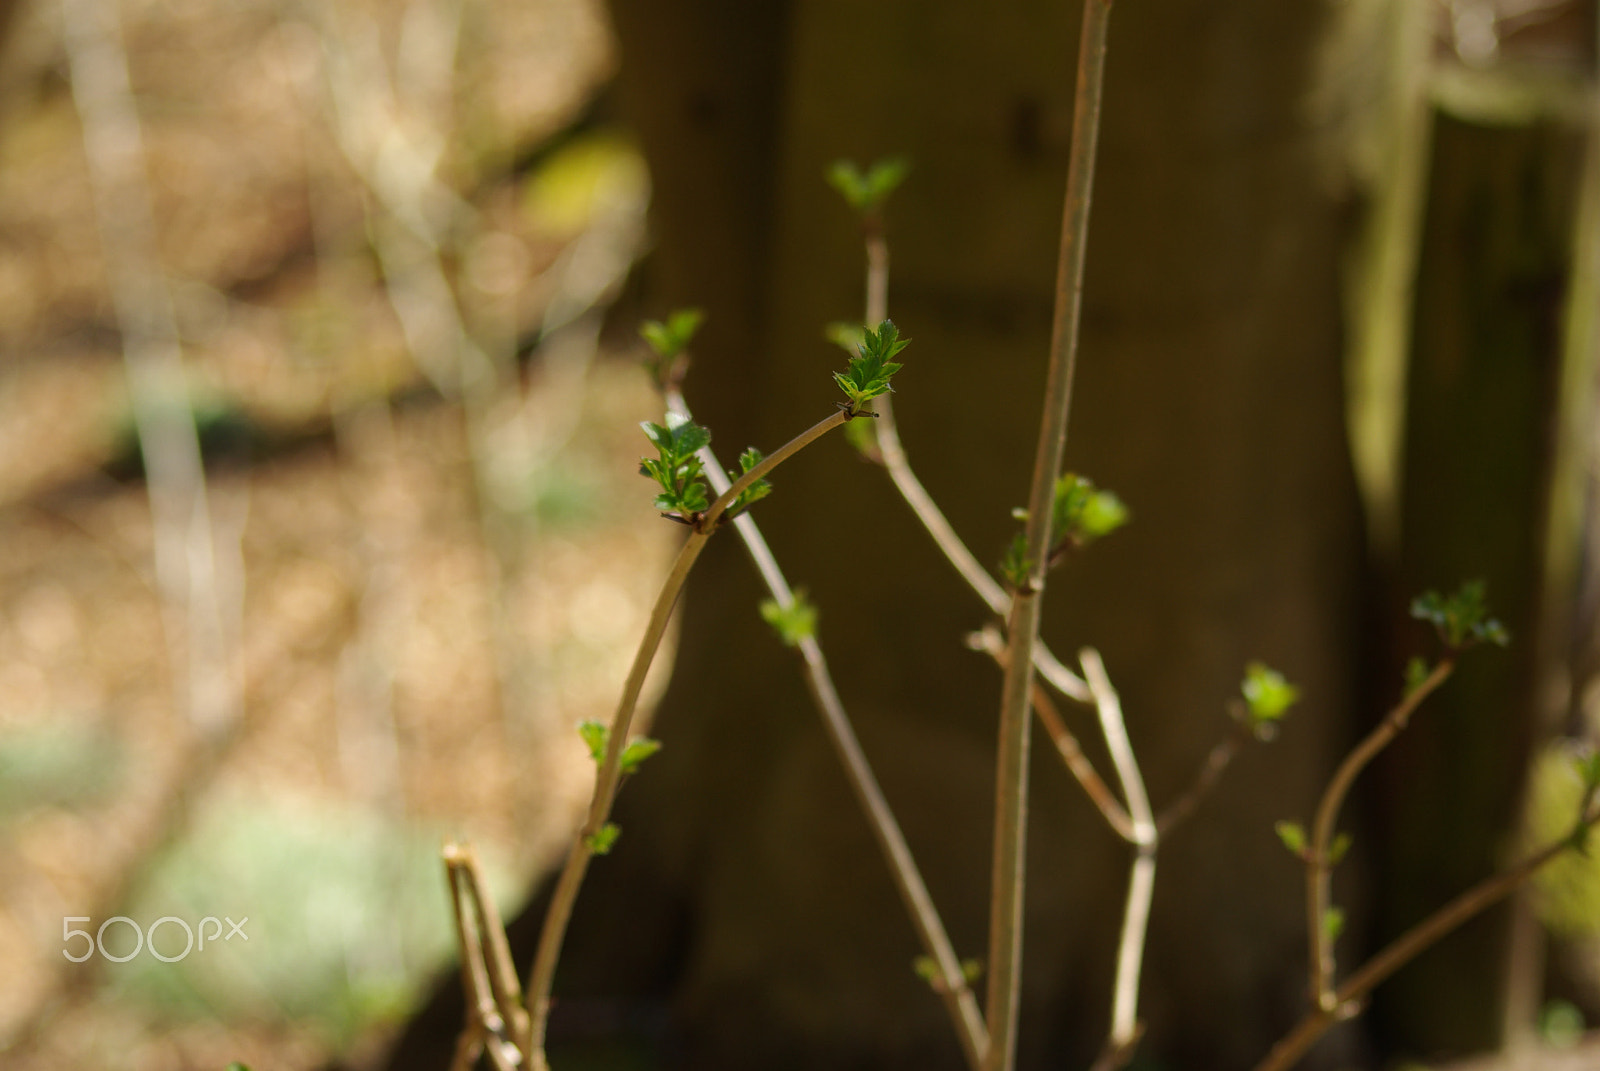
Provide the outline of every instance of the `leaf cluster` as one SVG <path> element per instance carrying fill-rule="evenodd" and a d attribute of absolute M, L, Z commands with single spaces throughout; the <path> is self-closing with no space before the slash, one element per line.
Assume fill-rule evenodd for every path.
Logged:
<path fill-rule="evenodd" d="M 1129 519 L 1129 510 L 1114 492 L 1098 489 L 1091 480 L 1068 472 L 1056 480 L 1052 509 L 1052 533 L 1058 547 L 1066 543 L 1074 548 L 1082 548 L 1125 525 Z"/>
<path fill-rule="evenodd" d="M 1431 590 L 1416 598 L 1409 609 L 1412 617 L 1432 623 L 1443 643 L 1453 650 L 1460 650 L 1481 642 L 1504 646 L 1510 642 L 1509 633 L 1501 622 L 1489 616 L 1485 596 L 1485 584 L 1480 579 L 1464 583 L 1454 594 L 1447 597 Z"/>
<path fill-rule="evenodd" d="M 1307 835 L 1304 829 L 1299 823 L 1291 821 L 1278 821 L 1273 827 L 1280 840 L 1289 851 L 1303 859 L 1307 858 L 1309 853 Z M 1347 853 L 1352 843 L 1352 839 L 1349 833 L 1341 833 L 1335 836 L 1328 849 L 1327 866 L 1336 866 Z"/>
<path fill-rule="evenodd" d="M 691 308 L 672 311 L 664 321 L 648 320 L 641 325 L 640 334 L 652 350 L 652 354 L 644 363 L 658 389 L 681 377 L 686 360 L 687 347 L 704 320 L 704 313 L 698 309 Z"/>
<path fill-rule="evenodd" d="M 654 500 L 656 508 L 690 523 L 710 505 L 697 451 L 710 443 L 710 431 L 680 414 L 668 413 L 666 427 L 647 421 L 640 425 L 658 453 L 657 459 L 641 458 L 640 473 L 656 481 L 661 490 Z"/>
<path fill-rule="evenodd" d="M 773 487 L 767 479 L 761 478 L 756 480 L 743 490 L 729 507 L 724 516 L 727 520 L 744 512 L 757 501 L 771 493 Z M 739 476 L 746 474 L 762 462 L 763 458 L 762 452 L 754 447 L 748 447 L 739 457 L 740 469 Z"/>
<path fill-rule="evenodd" d="M 836 189 L 853 209 L 865 217 L 877 215 L 890 194 L 902 183 L 910 168 L 909 161 L 901 156 L 878 160 L 863 171 L 853 161 L 841 159 L 831 164 L 826 173 L 827 182 Z"/>
<path fill-rule="evenodd" d="M 1128 523 L 1130 515 L 1126 506 L 1114 492 L 1097 488 L 1091 480 L 1073 473 L 1065 473 L 1054 484 L 1051 511 L 1052 548 L 1047 559 L 1047 568 L 1053 568 L 1061 563 L 1070 551 L 1082 549 Z M 1014 589 L 1023 590 L 1033 564 L 1026 559 L 1026 535 L 1017 533 L 1000 564 L 1002 575 Z M 1013 518 L 1024 522 L 1028 520 L 1029 510 L 1019 508 L 1012 511 Z"/>
<path fill-rule="evenodd" d="M 809 599 L 804 589 L 796 589 L 788 606 L 782 606 L 774 599 L 763 600 L 760 606 L 761 616 L 778 634 L 782 642 L 787 646 L 794 647 L 804 640 L 815 637 L 819 610 Z"/>
<path fill-rule="evenodd" d="M 648 737 L 638 737 L 627 744 L 623 751 L 620 762 L 620 772 L 625 776 L 635 773 L 642 763 L 661 749 L 661 741 Z M 609 743 L 610 729 L 598 721 L 587 720 L 580 723 L 578 731 L 589 750 L 592 758 L 598 764 L 603 761 Z"/>
<path fill-rule="evenodd" d="M 1260 662 L 1250 662 L 1246 668 L 1246 676 L 1240 685 L 1249 724 L 1258 737 L 1266 738 L 1271 735 L 1290 709 L 1299 700 L 1299 690 L 1277 671 Z"/>
<path fill-rule="evenodd" d="M 861 415 L 867 403 L 874 398 L 892 391 L 891 379 L 903 366 L 892 359 L 909 344 L 910 339 L 901 339 L 897 328 L 891 320 L 884 320 L 876 330 L 867 328 L 845 373 L 834 373 L 834 379 L 849 400 L 845 410 L 852 416 Z"/>

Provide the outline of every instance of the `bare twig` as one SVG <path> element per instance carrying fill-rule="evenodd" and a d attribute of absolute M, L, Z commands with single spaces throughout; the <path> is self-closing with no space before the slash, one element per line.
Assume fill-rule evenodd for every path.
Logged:
<path fill-rule="evenodd" d="M 1194 782 L 1184 794 L 1166 806 L 1156 819 L 1156 828 L 1159 836 L 1164 837 L 1192 814 L 1201 800 L 1215 787 L 1224 771 L 1236 755 L 1239 749 L 1253 734 L 1246 718 L 1240 717 L 1235 719 L 1232 727 L 1226 736 L 1215 745 L 1204 761 Z"/>
<path fill-rule="evenodd" d="M 1455 666 L 1454 656 L 1447 656 L 1390 711 L 1379 725 L 1348 755 L 1335 772 L 1319 804 L 1307 853 L 1307 919 L 1310 947 L 1310 988 L 1313 1005 L 1325 1012 L 1333 1012 L 1341 1001 L 1334 989 L 1335 963 L 1331 937 L 1326 922 L 1331 902 L 1332 862 L 1330 852 L 1339 810 L 1345 797 L 1362 769 L 1402 731 L 1419 704 L 1449 677 Z"/>
<path fill-rule="evenodd" d="M 1370 991 L 1444 936 L 1505 897 L 1563 852 L 1575 849 L 1580 840 L 1600 817 L 1600 813 L 1589 800 L 1572 834 L 1537 851 L 1510 870 L 1487 879 L 1463 893 L 1393 941 L 1357 971 L 1333 993 L 1330 1005 L 1314 1007 L 1289 1034 L 1279 1041 L 1255 1071 L 1285 1071 L 1299 1061 L 1330 1027 L 1359 1013 L 1361 1004 Z"/>
<path fill-rule="evenodd" d="M 525 1025 L 506 1014 L 525 1015 L 518 1003 L 508 1003 L 502 997 L 510 964 L 503 931 L 492 902 L 488 900 L 478 871 L 476 857 L 469 845 L 446 844 L 442 852 L 451 891 L 453 914 L 462 960 L 462 979 L 466 1002 L 467 1019 L 457 1045 L 451 1071 L 470 1071 L 485 1050 L 498 1071 L 514 1071 L 523 1060 L 512 1040 Z M 514 972 L 510 973 L 511 985 L 515 987 Z"/>
<path fill-rule="evenodd" d="M 1069 730 L 1046 690 L 1036 681 L 1032 693 L 1032 702 L 1037 717 L 1051 738 L 1068 769 L 1113 830 L 1126 841 L 1133 843 L 1135 838 L 1133 824 L 1127 812 L 1084 754 L 1075 735 Z M 1003 669 L 1005 663 L 1005 643 L 997 627 L 989 626 L 971 635 L 970 645 L 991 655 Z"/>
<path fill-rule="evenodd" d="M 979 1068 L 988 1040 L 981 1012 L 939 915 L 897 822 L 877 782 L 833 682 L 819 641 L 806 635 L 796 645 L 802 659 L 808 688 L 864 813 L 883 852 L 896 885 L 927 955 L 933 959 L 938 971 L 936 990 L 946 1005 L 970 1067 Z M 774 600 L 784 609 L 793 605 L 794 594 L 751 515 L 743 513 L 732 521 Z M 731 485 L 719 460 L 709 445 L 698 451 L 705 474 L 715 494 L 725 495 Z M 666 391 L 667 407 L 688 417 L 690 412 L 676 388 Z"/>
<path fill-rule="evenodd" d="M 590 806 L 555 887 L 529 977 L 527 999 L 530 1016 L 528 1032 L 519 1039 L 519 1048 L 528 1055 L 534 1071 L 546 1071 L 544 1044 L 554 973 L 574 904 L 599 836 L 609 817 L 621 776 L 621 761 L 644 682 L 688 574 L 725 513 L 744 490 L 806 446 L 851 418 L 842 411 L 830 415 L 785 444 L 735 481 L 699 516 L 676 558 L 656 600 L 611 723 L 606 751 L 600 762 Z"/>
<path fill-rule="evenodd" d="M 1027 715 L 1033 676 L 1033 653 L 1039 625 L 1055 483 L 1064 450 L 1078 339 L 1088 225 L 1103 83 L 1104 63 L 1111 0 L 1089 0 L 1084 5 L 1071 156 L 1069 160 L 1050 362 L 1032 479 L 1024 553 L 1031 566 L 1030 583 L 1013 597 L 1008 630 L 1008 659 L 1001 705 L 987 1010 L 991 1045 L 984 1071 L 1010 1071 L 1014 1065 L 1021 954 L 1029 727 Z"/>
<path fill-rule="evenodd" d="M 1093 692 L 1103 731 L 1126 798 L 1134 832 L 1135 858 L 1131 868 L 1123 925 L 1119 940 L 1113 998 L 1112 1023 L 1105 1053 L 1096 1069 L 1107 1071 L 1128 1055 L 1141 1030 L 1137 1016 L 1138 987 L 1154 883 L 1158 835 L 1143 781 L 1127 734 L 1118 696 L 1109 679 L 1097 650 L 1085 648 L 1079 653 L 1085 679 Z"/>

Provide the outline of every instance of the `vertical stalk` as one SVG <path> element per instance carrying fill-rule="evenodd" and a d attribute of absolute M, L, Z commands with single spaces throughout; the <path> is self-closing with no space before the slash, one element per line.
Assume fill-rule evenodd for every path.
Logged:
<path fill-rule="evenodd" d="M 1087 647 L 1079 654 L 1085 678 L 1094 694 L 1097 713 L 1128 807 L 1136 856 L 1131 867 L 1122 931 L 1119 939 L 1113 995 L 1112 1022 L 1104 1056 L 1096 1065 L 1097 1069 L 1121 1066 L 1140 1034 L 1137 1012 L 1138 989 L 1154 884 L 1158 839 L 1157 826 L 1127 732 L 1118 696 L 1107 675 L 1098 652 Z"/>
<path fill-rule="evenodd" d="M 1039 626 L 1055 483 L 1064 450 L 1080 322 L 1086 245 L 1104 75 L 1104 65 L 1111 0 L 1086 0 L 1080 40 L 1072 148 L 1069 162 L 1050 361 L 1030 496 L 1025 555 L 1031 564 L 1030 582 L 1013 597 L 1008 630 L 1007 667 L 1003 686 L 997 778 L 996 830 L 992 880 L 988 1022 L 991 1045 L 984 1071 L 1012 1071 L 1014 1065 L 1020 979 L 1024 869 L 1027 822 L 1028 711 L 1033 677 L 1034 648 Z"/>

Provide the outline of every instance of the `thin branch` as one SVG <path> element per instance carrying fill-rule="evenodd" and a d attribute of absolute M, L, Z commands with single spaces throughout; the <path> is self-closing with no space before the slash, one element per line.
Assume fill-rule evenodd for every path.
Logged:
<path fill-rule="evenodd" d="M 1029 727 L 1028 710 L 1031 693 L 1034 649 L 1039 627 L 1055 484 L 1064 451 L 1078 342 L 1087 236 L 1103 84 L 1105 52 L 1111 0 L 1087 0 L 1081 34 L 1072 147 L 1069 160 L 1051 350 L 1038 443 L 1033 468 L 1025 542 L 1025 557 L 1032 563 L 1030 583 L 1013 597 L 1008 632 L 1008 665 L 1002 690 L 990 941 L 988 1018 L 991 1046 L 984 1071 L 1011 1071 L 1014 1066 L 1021 956 Z"/>
<path fill-rule="evenodd" d="M 608 820 L 621 777 L 621 761 L 644 682 L 688 574 L 723 515 L 745 489 L 794 454 L 850 418 L 845 412 L 835 412 L 785 444 L 732 484 L 703 513 L 677 555 L 655 603 L 610 726 L 607 748 L 600 762 L 590 807 L 565 863 L 552 896 L 527 986 L 529 1028 L 519 1040 L 519 1049 L 528 1054 L 534 1071 L 548 1071 L 543 1049 L 555 969 L 577 895 L 594 852 L 595 840 Z"/>
<path fill-rule="evenodd" d="M 476 861 L 470 848 L 450 843 L 442 851 L 451 893 L 453 914 L 461 955 L 462 980 L 466 1001 L 467 1019 L 457 1044 L 451 1071 L 470 1071 L 485 1048 L 498 1071 L 514 1071 L 521 1063 L 520 1054 L 507 1038 L 507 1021 L 502 1012 L 504 1005 L 492 993 L 496 987 L 493 974 L 485 963 L 485 948 L 494 938 L 494 932 L 485 926 Z M 500 944 L 504 944 L 504 929 L 499 931 Z"/>
<path fill-rule="evenodd" d="M 1311 841 L 1307 853 L 1307 919 L 1310 947 L 1310 991 L 1314 1006 L 1331 1013 L 1340 1000 L 1334 990 L 1335 960 L 1326 920 L 1331 901 L 1332 862 L 1330 853 L 1340 806 L 1361 770 L 1403 730 L 1417 707 L 1449 677 L 1455 666 L 1454 656 L 1445 656 L 1422 682 L 1410 690 L 1382 721 L 1342 762 L 1324 793 L 1316 814 Z"/>
<path fill-rule="evenodd" d="M 1367 994 L 1422 952 L 1464 923 L 1498 902 L 1562 853 L 1575 848 L 1581 838 L 1600 817 L 1590 801 L 1572 834 L 1539 850 L 1508 871 L 1481 881 L 1397 938 L 1365 964 L 1334 992 L 1331 1006 L 1314 1008 L 1277 1044 L 1255 1071 L 1285 1071 L 1299 1061 L 1330 1027 L 1357 1014 Z"/>
<path fill-rule="evenodd" d="M 796 646 L 802 658 L 807 685 L 852 786 L 888 864 L 892 876 L 927 955 L 934 960 L 939 973 L 935 989 L 945 1003 L 970 1067 L 978 1069 L 989 1041 L 981 1012 L 939 915 L 895 817 L 876 780 L 832 680 L 821 646 L 814 637 L 806 636 Z M 773 598 L 785 609 L 793 604 L 794 594 L 753 518 L 743 513 L 732 521 Z M 708 445 L 698 452 L 708 481 L 719 496 L 726 495 L 732 488 L 714 451 Z M 666 396 L 668 407 L 688 417 L 689 412 L 680 392 L 670 388 Z"/>
<path fill-rule="evenodd" d="M 1214 789 L 1222 774 L 1237 754 L 1241 746 L 1251 738 L 1252 731 L 1246 718 L 1236 718 L 1227 735 L 1215 745 L 1204 761 L 1194 782 L 1186 792 L 1167 806 L 1156 819 L 1157 834 L 1163 838 L 1192 814 L 1200 801 Z"/>
<path fill-rule="evenodd" d="M 1036 716 L 1045 729 L 1074 778 L 1116 834 L 1129 843 L 1135 843 L 1134 826 L 1126 810 L 1083 752 L 1075 735 L 1069 730 L 1046 690 L 1036 681 L 1033 686 L 1032 701 Z M 991 655 L 1003 669 L 1005 662 L 1005 644 L 997 627 L 989 626 L 971 636 L 971 645 Z"/>
<path fill-rule="evenodd" d="M 1085 679 L 1093 692 L 1104 733 L 1126 799 L 1133 826 L 1136 854 L 1131 870 L 1122 931 L 1119 940 L 1113 999 L 1112 1024 L 1106 1050 L 1106 1059 L 1117 1053 L 1129 1054 L 1140 1031 L 1137 1015 L 1138 987 L 1154 883 L 1158 835 L 1145 788 L 1127 733 L 1119 698 L 1106 673 L 1098 651 L 1086 647 L 1079 653 Z"/>

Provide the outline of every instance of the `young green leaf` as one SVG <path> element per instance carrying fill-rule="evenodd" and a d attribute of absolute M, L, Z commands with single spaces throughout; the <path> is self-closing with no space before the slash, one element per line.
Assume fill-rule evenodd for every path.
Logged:
<path fill-rule="evenodd" d="M 912 965 L 913 970 L 917 977 L 931 984 L 935 983 L 939 977 L 939 970 L 936 962 L 932 956 L 920 955 L 914 958 Z"/>
<path fill-rule="evenodd" d="M 591 720 L 586 720 L 580 723 L 578 730 L 580 736 L 589 749 L 592 759 L 597 763 L 601 762 L 605 753 L 609 738 L 609 728 L 597 721 Z"/>
<path fill-rule="evenodd" d="M 826 173 L 827 180 L 857 212 L 865 215 L 878 213 L 889 195 L 900 185 L 909 170 L 909 161 L 896 157 L 877 161 L 863 173 L 853 161 L 840 159 L 834 162 Z"/>
<path fill-rule="evenodd" d="M 1274 830 L 1286 848 L 1297 856 L 1303 856 L 1306 849 L 1306 839 L 1304 829 L 1300 824 L 1290 821 L 1277 821 L 1274 826 Z"/>
<path fill-rule="evenodd" d="M 1476 580 L 1463 583 L 1454 594 L 1445 597 L 1431 590 L 1416 598 L 1410 607 L 1411 616 L 1432 623 L 1442 640 L 1451 649 L 1461 649 L 1483 641 L 1505 647 L 1509 642 L 1509 634 L 1501 622 L 1488 616 L 1484 581 Z"/>
<path fill-rule="evenodd" d="M 727 511 L 726 516 L 732 518 L 749 509 L 755 502 L 771 493 L 772 487 L 768 479 L 762 478 L 755 481 L 741 493 Z M 757 448 L 749 447 L 739 457 L 741 477 L 762 462 L 764 456 Z"/>
<path fill-rule="evenodd" d="M 695 452 L 710 443 L 710 432 L 679 413 L 668 413 L 666 426 L 647 421 L 640 423 L 644 433 L 657 450 L 657 458 L 641 458 L 640 473 L 655 480 L 661 491 L 654 500 L 656 508 L 666 513 L 676 513 L 686 520 L 710 507 L 704 482 L 702 464 Z"/>
<path fill-rule="evenodd" d="M 1068 472 L 1056 480 L 1052 509 L 1052 538 L 1058 546 L 1084 547 L 1126 524 L 1129 519 L 1129 510 L 1117 495 L 1107 490 L 1097 490 L 1092 480 Z"/>
<path fill-rule="evenodd" d="M 1299 698 L 1299 691 L 1279 673 L 1259 661 L 1247 664 L 1245 677 L 1241 685 L 1241 692 L 1245 700 L 1252 727 L 1258 730 L 1274 725 L 1282 720 L 1290 708 Z"/>
<path fill-rule="evenodd" d="M 700 309 L 679 309 L 670 314 L 665 322 L 652 320 L 644 322 L 640 328 L 640 333 L 661 361 L 671 361 L 685 350 L 703 321 L 704 315 Z"/>
<path fill-rule="evenodd" d="M 1323 933 L 1327 941 L 1331 944 L 1337 940 L 1344 928 L 1345 918 L 1343 911 L 1336 907 L 1330 907 L 1325 910 L 1322 920 Z"/>
<path fill-rule="evenodd" d="M 1405 693 L 1408 697 L 1423 685 L 1432 671 L 1432 668 L 1426 660 L 1420 657 L 1412 657 L 1408 662 L 1404 673 Z"/>
<path fill-rule="evenodd" d="M 1033 566 L 1027 555 L 1027 541 L 1025 532 L 1018 532 L 1008 546 L 1000 563 L 1001 574 L 1009 586 L 1016 590 L 1024 590 L 1030 585 Z"/>
<path fill-rule="evenodd" d="M 594 834 L 584 838 L 584 844 L 594 855 L 607 855 L 613 847 L 621 832 L 619 827 L 613 823 L 606 823 Z"/>
<path fill-rule="evenodd" d="M 970 983 L 975 981 L 983 975 L 983 966 L 982 961 L 976 958 L 967 958 L 960 961 L 961 972 L 964 980 Z"/>
<path fill-rule="evenodd" d="M 852 416 L 862 413 L 867 402 L 880 395 L 891 392 L 891 379 L 903 366 L 891 360 L 908 345 L 910 340 L 900 338 L 898 330 L 891 320 L 884 320 L 876 330 L 867 330 L 854 358 L 850 360 L 847 370 L 843 373 L 834 373 L 834 379 L 849 400 L 847 410 Z"/>
<path fill-rule="evenodd" d="M 662 746 L 660 741 L 647 737 L 639 737 L 629 742 L 624 749 L 620 761 L 620 770 L 623 775 L 633 774 L 644 761 L 660 750 Z"/>
<path fill-rule="evenodd" d="M 1341 833 L 1336 835 L 1329 847 L 1327 864 L 1335 867 L 1346 855 L 1352 843 L 1353 839 L 1349 833 Z"/>
<path fill-rule="evenodd" d="M 783 607 L 774 599 L 764 600 L 760 605 L 760 611 L 764 620 L 775 629 L 784 644 L 792 647 L 798 645 L 801 641 L 815 636 L 818 614 L 817 608 L 809 600 L 804 589 L 795 589 L 790 605 Z"/>

